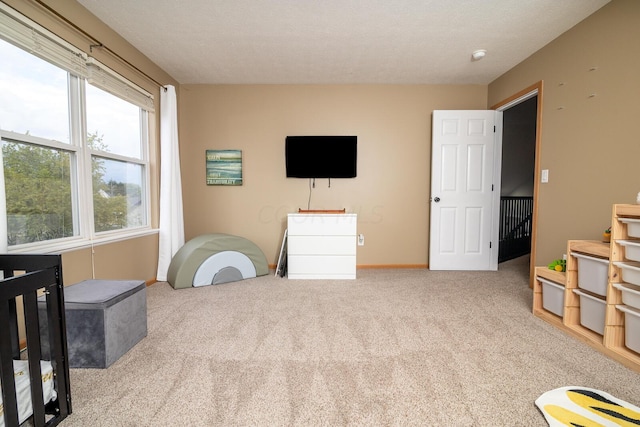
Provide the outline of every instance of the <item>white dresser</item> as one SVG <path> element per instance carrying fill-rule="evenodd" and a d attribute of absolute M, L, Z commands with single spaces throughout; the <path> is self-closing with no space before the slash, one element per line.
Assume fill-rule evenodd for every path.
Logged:
<path fill-rule="evenodd" d="M 357 214 L 326 214 L 303 213 L 299 214 L 288 214 L 287 261 L 288 279 L 356 279 L 357 219 Z"/>

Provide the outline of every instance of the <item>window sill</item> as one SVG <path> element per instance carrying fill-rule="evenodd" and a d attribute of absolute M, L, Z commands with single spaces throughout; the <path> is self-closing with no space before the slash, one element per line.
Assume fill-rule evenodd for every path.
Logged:
<path fill-rule="evenodd" d="M 92 247 L 122 241 L 138 238 L 151 235 L 158 234 L 159 229 L 146 228 L 141 230 L 122 232 L 118 232 L 99 236 L 92 239 L 82 238 L 73 238 L 53 243 L 42 242 L 34 244 L 24 245 L 17 247 L 9 247 L 8 254 L 34 253 L 43 254 L 58 254 Z"/>

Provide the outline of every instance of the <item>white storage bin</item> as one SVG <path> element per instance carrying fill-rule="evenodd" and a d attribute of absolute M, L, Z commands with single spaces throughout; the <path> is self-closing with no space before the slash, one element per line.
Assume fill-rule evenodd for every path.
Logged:
<path fill-rule="evenodd" d="M 580 321 L 581 325 L 601 335 L 605 334 L 604 333 L 605 322 L 606 302 L 599 298 L 581 291 L 577 288 L 572 291 L 580 296 Z"/>
<path fill-rule="evenodd" d="M 614 287 L 622 292 L 622 302 L 626 305 L 630 306 L 634 308 L 640 309 L 640 286 L 630 284 L 626 283 L 614 283 L 613 286 Z"/>
<path fill-rule="evenodd" d="M 593 257 L 578 253 L 573 252 L 570 254 L 578 260 L 578 287 L 602 296 L 606 296 L 608 277 L 609 260 L 600 258 Z"/>
<path fill-rule="evenodd" d="M 563 286 L 540 277 L 536 277 L 542 286 L 542 303 L 544 309 L 558 316 L 563 317 L 564 309 L 564 294 L 565 288 Z"/>
<path fill-rule="evenodd" d="M 621 270 L 622 281 L 630 283 L 636 285 L 640 285 L 640 262 L 614 262 L 614 265 L 618 266 Z"/>
<path fill-rule="evenodd" d="M 618 218 L 619 221 L 625 223 L 627 226 L 627 234 L 632 237 L 640 237 L 640 219 L 634 218 Z"/>
<path fill-rule="evenodd" d="M 625 248 L 625 258 L 629 260 L 636 261 L 640 261 L 640 241 L 622 240 L 617 240 L 617 243 L 621 245 Z"/>
<path fill-rule="evenodd" d="M 625 313 L 625 346 L 634 351 L 640 353 L 640 310 L 634 309 L 624 305 L 616 305 L 616 308 Z"/>

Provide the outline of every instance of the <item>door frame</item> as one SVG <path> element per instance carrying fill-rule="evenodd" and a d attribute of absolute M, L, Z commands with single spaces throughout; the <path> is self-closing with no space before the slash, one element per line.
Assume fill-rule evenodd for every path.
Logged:
<path fill-rule="evenodd" d="M 534 178 L 533 201 L 530 262 L 529 271 L 529 287 L 533 289 L 533 285 L 535 278 L 535 273 L 537 237 L 538 199 L 539 194 L 540 172 L 540 155 L 542 120 L 543 98 L 543 81 L 541 80 L 492 106 L 489 108 L 499 111 L 503 111 L 532 97 L 537 96 L 536 132 L 535 141 Z"/>

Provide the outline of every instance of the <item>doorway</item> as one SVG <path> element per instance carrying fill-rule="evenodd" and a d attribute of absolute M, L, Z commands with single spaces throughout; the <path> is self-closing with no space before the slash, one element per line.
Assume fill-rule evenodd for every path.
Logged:
<path fill-rule="evenodd" d="M 537 95 L 526 100 L 503 111 L 502 157 L 500 207 L 499 246 L 499 253 L 498 262 L 500 263 L 529 254 L 531 247 L 531 228 L 532 224 L 535 151 Z"/>
<path fill-rule="evenodd" d="M 529 274 L 530 288 L 533 284 L 535 263 L 537 224 L 537 204 L 539 180 L 539 155 L 542 103 L 542 83 L 541 81 L 495 105 L 491 108 L 503 112 L 503 129 L 500 221 L 505 223 L 504 231 L 501 230 L 499 260 L 503 261 L 530 254 Z"/>

